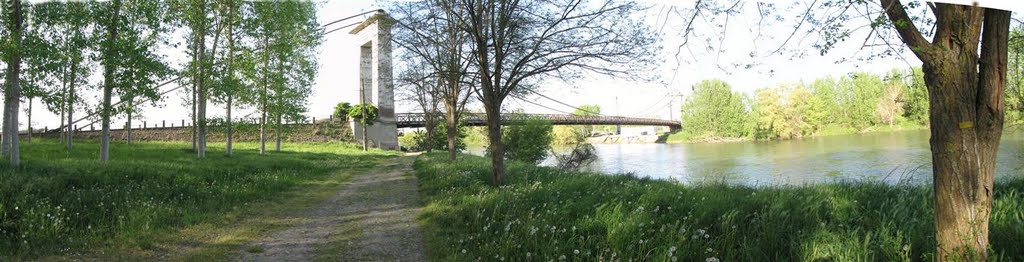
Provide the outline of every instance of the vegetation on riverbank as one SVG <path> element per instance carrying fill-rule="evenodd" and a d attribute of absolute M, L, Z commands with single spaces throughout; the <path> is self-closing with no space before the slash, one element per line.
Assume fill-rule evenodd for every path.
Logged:
<path fill-rule="evenodd" d="M 515 162 L 508 165 L 507 184 L 497 188 L 487 185 L 490 178 L 488 162 L 481 157 L 463 156 L 455 164 L 449 164 L 441 154 L 420 156 L 415 165 L 425 203 L 422 219 L 433 259 L 449 261 L 492 260 L 591 261 L 604 260 L 709 261 L 911 261 L 934 260 L 935 248 L 932 192 L 929 186 L 888 185 L 873 183 L 825 184 L 799 187 L 764 187 L 756 188 L 711 184 L 691 186 L 621 175 L 615 176 L 587 173 L 566 172 Z M 1019 261 L 1024 257 L 1024 180 L 997 182 L 992 208 L 990 257 L 994 260 Z"/>
<path fill-rule="evenodd" d="M 926 90 L 920 68 L 910 71 L 893 70 L 883 76 L 859 72 L 838 78 L 820 78 L 811 82 L 757 89 L 752 95 L 733 91 L 729 84 L 720 80 L 706 80 L 694 85 L 693 92 L 681 106 L 682 131 L 671 137 L 668 141 L 700 141 L 733 138 L 765 140 L 786 139 L 814 136 L 868 132 L 874 129 L 902 129 L 925 126 L 928 122 L 928 103 Z"/>
<path fill-rule="evenodd" d="M 147 142 L 113 146 L 110 153 L 115 157 L 106 165 L 99 163 L 96 149 L 99 145 L 94 141 L 79 141 L 75 151 L 68 153 L 54 140 L 39 139 L 22 145 L 25 166 L 12 170 L 4 164 L 0 179 L 0 258 L 30 258 L 40 256 L 64 255 L 108 249 L 146 250 L 154 247 L 154 239 L 173 239 L 176 234 L 199 234 L 177 231 L 190 226 L 224 220 L 242 210 L 272 206 L 286 196 L 309 193 L 294 193 L 300 186 L 310 193 L 327 184 L 336 185 L 348 176 L 343 174 L 372 167 L 392 158 L 394 154 L 378 151 L 362 152 L 355 145 L 337 143 L 315 144 L 285 144 L 283 152 L 259 156 L 257 143 L 237 143 L 234 157 L 224 157 L 223 144 L 212 144 L 206 159 L 197 160 L 186 142 Z M 237 221 L 222 226 L 212 226 L 212 230 L 236 226 Z M 217 239 L 218 243 L 230 239 Z"/>

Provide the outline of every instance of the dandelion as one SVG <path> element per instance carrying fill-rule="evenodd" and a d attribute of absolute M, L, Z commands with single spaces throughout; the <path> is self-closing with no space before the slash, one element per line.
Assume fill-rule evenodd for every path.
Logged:
<path fill-rule="evenodd" d="M 719 259 L 718 259 L 714 257 L 710 257 L 705 260 L 707 262 L 719 262 Z"/>
<path fill-rule="evenodd" d="M 675 246 L 671 246 L 669 250 L 670 253 L 674 253 L 677 249 L 677 247 Z"/>
<path fill-rule="evenodd" d="M 705 250 L 709 253 L 713 251 L 713 249 L 712 248 L 708 248 Z"/>
<path fill-rule="evenodd" d="M 560 255 L 559 260 L 565 260 L 566 258 L 566 256 L 564 255 Z"/>
<path fill-rule="evenodd" d="M 462 249 L 461 251 L 463 254 L 467 253 L 467 250 L 466 249 Z"/>
<path fill-rule="evenodd" d="M 904 250 L 902 251 L 909 251 L 910 247 L 909 245 L 904 245 L 902 249 Z"/>
<path fill-rule="evenodd" d="M 580 253 L 580 251 L 578 249 L 574 249 L 574 253 L 575 255 L 579 255 Z"/>
<path fill-rule="evenodd" d="M 671 259 L 672 262 L 677 261 L 677 257 L 676 256 L 672 256 Z"/>

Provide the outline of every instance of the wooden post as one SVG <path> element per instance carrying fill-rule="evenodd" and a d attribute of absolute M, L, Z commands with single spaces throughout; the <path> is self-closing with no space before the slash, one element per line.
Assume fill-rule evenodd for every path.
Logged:
<path fill-rule="evenodd" d="M 95 131 L 94 126 L 93 124 L 90 124 L 90 131 Z"/>
<path fill-rule="evenodd" d="M 162 128 L 166 128 L 166 120 L 162 120 L 162 124 L 161 126 Z"/>
<path fill-rule="evenodd" d="M 147 126 L 147 121 L 143 121 L 143 129 L 145 129 L 149 126 Z"/>
<path fill-rule="evenodd" d="M 181 127 L 184 127 L 185 125 L 185 121 L 183 118 L 181 121 Z"/>

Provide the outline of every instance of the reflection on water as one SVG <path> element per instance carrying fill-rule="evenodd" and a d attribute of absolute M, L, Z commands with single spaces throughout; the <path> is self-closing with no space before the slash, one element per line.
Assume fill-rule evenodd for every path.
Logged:
<path fill-rule="evenodd" d="M 632 173 L 638 176 L 680 181 L 686 183 L 717 182 L 751 185 L 793 185 L 850 180 L 881 180 L 891 184 L 904 180 L 914 183 L 931 182 L 931 164 L 928 146 L 928 131 L 907 131 L 807 138 L 798 140 L 721 143 L 666 144 L 595 144 L 600 159 L 585 169 L 592 171 L 611 174 Z M 1024 142 L 1024 132 L 1012 132 L 1008 130 L 1003 135 L 997 162 L 997 182 L 1000 177 L 1017 176 L 1021 173 Z M 473 148 L 469 152 L 482 155 L 482 148 Z M 543 164 L 552 165 L 549 159 Z"/>

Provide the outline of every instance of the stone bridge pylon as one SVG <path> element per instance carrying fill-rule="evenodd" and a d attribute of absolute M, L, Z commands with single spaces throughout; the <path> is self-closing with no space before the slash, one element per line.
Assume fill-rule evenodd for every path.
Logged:
<path fill-rule="evenodd" d="M 397 126 L 395 115 L 395 106 L 392 59 L 392 39 L 391 30 L 394 20 L 383 11 L 378 11 L 349 32 L 356 37 L 358 43 L 362 43 L 359 47 L 360 52 L 359 73 L 360 103 L 367 103 L 372 104 L 378 108 L 379 112 L 376 122 L 371 125 L 367 126 L 367 139 L 372 146 L 387 150 L 399 150 Z M 353 129 L 355 139 L 362 141 L 362 125 L 353 120 Z"/>

